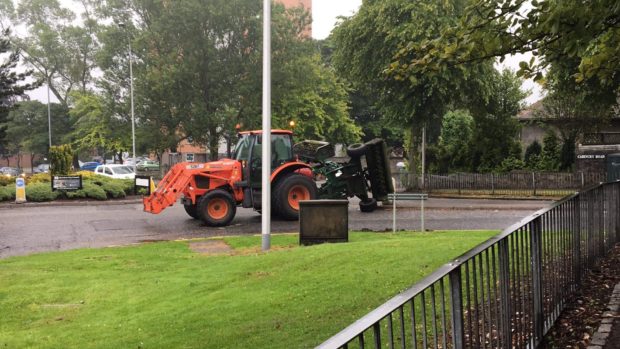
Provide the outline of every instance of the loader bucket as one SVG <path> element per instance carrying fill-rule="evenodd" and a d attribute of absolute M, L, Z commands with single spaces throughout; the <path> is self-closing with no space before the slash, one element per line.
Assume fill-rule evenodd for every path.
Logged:
<path fill-rule="evenodd" d="M 373 197 L 378 201 L 386 201 L 388 198 L 388 194 L 394 192 L 394 190 L 386 143 L 381 139 L 378 138 L 365 143 L 367 148 L 365 153 L 368 173 L 368 179 L 370 182 L 371 190 Z"/>

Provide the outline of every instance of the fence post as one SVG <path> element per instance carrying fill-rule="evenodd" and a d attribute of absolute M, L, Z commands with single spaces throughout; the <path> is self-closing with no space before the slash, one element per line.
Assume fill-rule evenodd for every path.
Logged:
<path fill-rule="evenodd" d="M 536 196 L 537 195 L 536 190 L 536 183 L 535 172 L 532 172 L 532 184 L 533 192 L 533 196 Z"/>
<path fill-rule="evenodd" d="M 491 195 L 495 195 L 495 191 L 494 178 L 494 173 L 491 173 L 491 188 L 492 192 Z"/>
<path fill-rule="evenodd" d="M 581 284 L 581 277 L 582 273 L 581 264 L 581 206 L 580 199 L 581 193 L 573 199 L 574 204 L 573 213 L 573 257 L 574 279 L 576 285 L 578 288 Z"/>
<path fill-rule="evenodd" d="M 449 277 L 450 286 L 451 314 L 452 327 L 453 349 L 464 349 L 464 335 L 463 312 L 461 276 L 461 266 L 458 266 L 457 268 L 450 272 Z"/>
<path fill-rule="evenodd" d="M 498 252 L 499 264 L 499 276 L 500 298 L 500 305 L 501 309 L 500 316 L 500 329 L 499 334 L 502 338 L 502 343 L 507 344 L 506 347 L 510 347 L 510 343 L 512 343 L 512 329 L 511 322 L 512 312 L 510 294 L 510 287 L 511 283 L 510 276 L 510 266 L 509 253 L 508 238 L 505 238 L 499 241 L 499 248 Z"/>
<path fill-rule="evenodd" d="M 458 190 L 458 194 L 461 195 L 461 186 L 462 188 L 461 182 L 461 178 L 460 173 L 457 173 L 457 178 Z"/>
<path fill-rule="evenodd" d="M 581 172 L 581 188 L 582 190 L 585 186 L 585 181 L 584 172 Z"/>
<path fill-rule="evenodd" d="M 535 347 L 539 344 L 543 337 L 544 333 L 543 294 L 542 265 L 542 221 L 540 215 L 530 223 L 531 247 L 532 291 L 534 310 L 533 315 L 534 341 Z"/>

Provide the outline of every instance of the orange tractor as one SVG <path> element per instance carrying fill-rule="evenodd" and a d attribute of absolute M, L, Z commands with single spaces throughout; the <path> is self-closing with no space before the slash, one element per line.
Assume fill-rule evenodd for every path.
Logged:
<path fill-rule="evenodd" d="M 385 146 L 382 140 L 353 145 L 347 150 L 352 159 L 343 165 L 326 160 L 334 155 L 334 149 L 329 143 L 316 141 L 305 141 L 293 146 L 292 132 L 287 130 L 273 130 L 271 134 L 272 155 L 271 168 L 272 213 L 284 219 L 291 220 L 297 219 L 299 214 L 299 201 L 321 198 L 344 198 L 354 196 L 361 197 L 360 210 L 371 211 L 377 207 L 377 201 L 384 201 L 392 188 Z M 193 218 L 200 219 L 210 226 L 224 226 L 229 224 L 235 216 L 237 206 L 261 211 L 262 159 L 261 153 L 263 137 L 261 130 L 240 132 L 233 158 L 204 163 L 181 162 L 173 166 L 160 182 L 156 190 L 143 200 L 145 211 L 156 214 L 171 206 L 180 198 L 187 213 Z M 314 179 L 319 174 L 328 179 L 318 189 Z M 368 163 L 374 163 L 378 166 L 361 167 L 363 155 Z M 372 190 L 372 198 L 367 194 Z"/>

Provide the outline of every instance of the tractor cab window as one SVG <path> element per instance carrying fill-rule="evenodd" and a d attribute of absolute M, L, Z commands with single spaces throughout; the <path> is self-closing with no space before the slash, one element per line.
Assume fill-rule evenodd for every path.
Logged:
<path fill-rule="evenodd" d="M 251 143 L 251 139 L 249 135 L 244 135 L 239 138 L 239 139 L 235 147 L 235 154 L 234 159 L 238 160 L 239 161 L 246 161 L 249 159 L 249 155 Z"/>
<path fill-rule="evenodd" d="M 271 168 L 274 169 L 285 163 L 293 160 L 291 139 L 290 135 L 275 134 L 271 134 Z M 259 135 L 252 151 L 252 159 L 262 159 L 262 135 Z"/>

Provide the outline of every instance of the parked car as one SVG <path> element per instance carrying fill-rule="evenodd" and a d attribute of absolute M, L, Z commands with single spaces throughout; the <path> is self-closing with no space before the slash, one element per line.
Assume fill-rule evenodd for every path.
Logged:
<path fill-rule="evenodd" d="M 6 176 L 18 176 L 22 173 L 21 172 L 18 168 L 8 167 L 4 167 L 0 168 L 0 174 L 2 174 Z"/>
<path fill-rule="evenodd" d="M 159 170 L 160 167 L 159 162 L 151 160 L 146 160 L 139 162 L 136 166 L 137 170 L 144 171 L 155 171 Z"/>
<path fill-rule="evenodd" d="M 49 173 L 50 168 L 50 164 L 40 164 L 34 168 L 33 171 L 35 174 L 40 173 Z"/>
<path fill-rule="evenodd" d="M 106 176 L 111 178 L 120 179 L 135 179 L 135 174 L 130 166 L 117 164 L 111 164 L 109 165 L 100 165 L 94 170 L 95 174 Z"/>
<path fill-rule="evenodd" d="M 98 162 L 85 162 L 80 166 L 80 170 L 89 171 L 95 171 L 96 168 L 100 165 L 102 165 Z"/>

